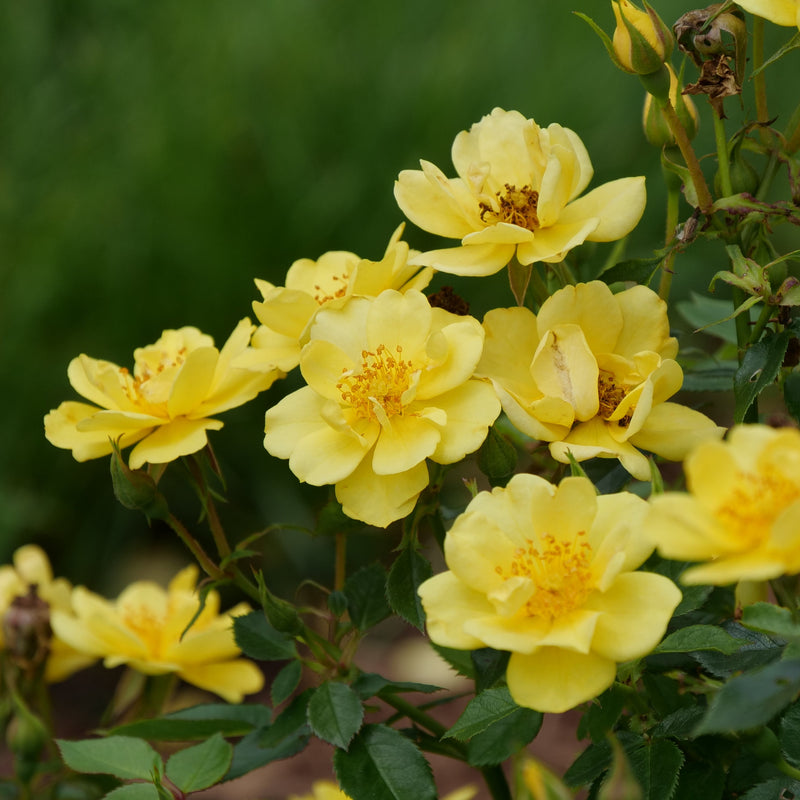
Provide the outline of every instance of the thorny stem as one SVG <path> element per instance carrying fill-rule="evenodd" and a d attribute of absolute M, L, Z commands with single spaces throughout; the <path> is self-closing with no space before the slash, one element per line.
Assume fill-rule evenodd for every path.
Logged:
<path fill-rule="evenodd" d="M 170 513 L 165 519 L 166 522 L 178 536 L 186 546 L 209 577 L 215 580 L 222 580 L 227 577 L 224 573 L 208 555 L 198 541 L 193 537 L 182 523 L 174 514 Z"/>
<path fill-rule="evenodd" d="M 769 321 L 772 315 L 774 307 L 765 303 L 762 309 L 759 317 L 752 329 L 749 338 L 749 344 L 754 344 L 759 340 L 766 325 Z"/>
<path fill-rule="evenodd" d="M 678 187 L 670 184 L 668 188 L 667 197 L 665 244 L 669 245 L 674 237 L 678 222 L 680 191 Z M 665 257 L 661 267 L 662 271 L 659 286 L 658 295 L 662 300 L 667 301 L 669 297 L 673 275 L 673 265 L 676 253 L 673 248 Z"/>
<path fill-rule="evenodd" d="M 723 120 L 715 112 L 713 115 L 715 139 L 717 153 L 718 167 L 722 194 L 727 197 L 733 194 L 730 172 L 730 161 L 726 134 Z"/>
<path fill-rule="evenodd" d="M 795 153 L 800 147 L 800 104 L 798 104 L 791 117 L 786 127 L 784 134 L 787 141 L 786 149 L 789 154 Z"/>
<path fill-rule="evenodd" d="M 700 209 L 705 214 L 710 214 L 713 201 L 699 162 L 684 128 L 669 98 L 662 100 L 654 98 L 659 104 L 665 115 L 667 122 L 679 148 L 692 180 Z"/>
<path fill-rule="evenodd" d="M 764 17 L 753 16 L 753 46 L 752 50 L 753 66 L 753 71 L 758 73 L 753 78 L 757 122 L 768 122 L 768 116 L 766 90 L 766 82 L 764 72 L 758 70 L 763 64 L 764 40 Z"/>

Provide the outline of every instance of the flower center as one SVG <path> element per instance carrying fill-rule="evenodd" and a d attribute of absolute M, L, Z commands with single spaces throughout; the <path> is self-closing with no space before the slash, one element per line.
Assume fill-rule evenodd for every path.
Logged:
<path fill-rule="evenodd" d="M 518 547 L 508 568 L 497 566 L 494 571 L 506 580 L 516 577 L 528 577 L 536 588 L 524 607 L 527 615 L 551 621 L 564 615 L 581 606 L 593 589 L 590 566 L 592 550 L 585 538 L 585 531 L 580 531 L 573 541 L 559 541 L 549 533 L 541 538 L 541 552 L 529 538 L 526 547 Z"/>
<path fill-rule="evenodd" d="M 166 383 L 154 380 L 166 371 L 176 371 L 184 364 L 188 351 L 188 347 L 184 346 L 174 351 L 148 349 L 136 360 L 133 377 L 127 368 L 123 367 L 119 369 L 123 389 L 131 401 L 138 405 L 158 406 L 164 404 L 168 401 L 171 388 L 171 382 Z"/>
<path fill-rule="evenodd" d="M 603 419 L 607 420 L 611 417 L 627 394 L 627 390 L 624 387 L 617 385 L 612 374 L 601 370 L 598 377 L 598 388 L 599 406 L 598 415 Z M 632 411 L 616 421 L 619 426 L 623 427 L 629 424 L 632 416 Z"/>
<path fill-rule="evenodd" d="M 491 224 L 506 222 L 533 231 L 539 228 L 539 221 L 537 212 L 539 193 L 527 185 L 518 190 L 514 185 L 505 184 L 505 192 L 496 192 L 496 208 L 484 202 L 479 203 L 481 221 Z"/>
<path fill-rule="evenodd" d="M 331 275 L 329 279 L 331 285 L 325 288 L 319 284 L 314 284 L 314 300 L 321 306 L 334 299 L 340 298 L 346 295 L 349 275 L 346 272 L 341 275 Z"/>
<path fill-rule="evenodd" d="M 164 618 L 146 605 L 141 604 L 126 606 L 120 610 L 121 619 L 125 627 L 138 636 L 152 656 L 159 654 L 161 649 L 161 636 L 164 626 Z"/>
<path fill-rule="evenodd" d="M 769 538 L 771 529 L 777 517 L 790 504 L 800 499 L 800 485 L 797 480 L 792 480 L 773 466 L 769 466 L 757 473 L 741 472 L 735 485 L 723 504 L 715 510 L 715 516 L 736 538 L 744 546 L 753 546 L 764 542 Z"/>
<path fill-rule="evenodd" d="M 344 371 L 337 386 L 345 403 L 356 410 L 357 415 L 361 418 L 380 421 L 396 415 L 402 415 L 404 410 L 404 396 L 412 384 L 413 367 L 412 362 L 402 359 L 402 346 L 396 345 L 396 355 L 392 354 L 386 346 L 380 344 L 374 352 L 362 350 L 362 363 L 360 372 L 354 374 L 350 371 Z"/>

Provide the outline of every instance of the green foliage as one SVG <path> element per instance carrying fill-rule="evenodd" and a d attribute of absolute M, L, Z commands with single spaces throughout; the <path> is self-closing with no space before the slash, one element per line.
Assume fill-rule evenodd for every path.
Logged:
<path fill-rule="evenodd" d="M 61 755 L 67 765 L 77 772 L 110 774 L 122 779 L 152 780 L 154 776 L 163 774 L 164 766 L 161 757 L 143 740 L 127 736 L 111 736 L 106 738 L 77 741 L 57 740 Z"/>
<path fill-rule="evenodd" d="M 401 550 L 389 571 L 386 586 L 386 596 L 391 607 L 394 612 L 421 631 L 424 629 L 425 617 L 421 602 L 418 595 L 417 590 L 421 583 L 432 575 L 432 569 L 429 561 L 411 544 L 407 544 Z"/>
<path fill-rule="evenodd" d="M 270 623 L 263 612 L 254 611 L 246 615 L 235 618 L 234 623 L 234 633 L 237 644 L 248 657 L 260 660 L 270 661 L 290 659 L 296 656 L 296 650 L 293 641 L 285 634 L 275 629 Z"/>
<path fill-rule="evenodd" d="M 356 692 L 346 684 L 328 681 L 315 690 L 308 704 L 307 712 L 309 724 L 313 732 L 320 738 L 339 748 L 347 750 L 350 743 L 363 724 L 364 712 L 361 702 Z"/>
<path fill-rule="evenodd" d="M 352 621 L 360 631 L 366 631 L 390 615 L 391 609 L 386 599 L 387 572 L 376 563 L 363 568 L 349 577 L 344 588 L 344 593 L 347 598 L 349 611 Z"/>
<path fill-rule="evenodd" d="M 214 785 L 221 780 L 228 770 L 232 757 L 232 746 L 218 733 L 200 744 L 187 748 L 172 755 L 166 763 L 166 776 L 184 793 L 200 791 Z"/>

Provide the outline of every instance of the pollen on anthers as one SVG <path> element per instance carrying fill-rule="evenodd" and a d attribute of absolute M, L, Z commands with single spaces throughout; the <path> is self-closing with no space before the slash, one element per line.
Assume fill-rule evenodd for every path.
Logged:
<path fill-rule="evenodd" d="M 480 217 L 483 222 L 490 224 L 505 222 L 533 231 L 539 229 L 538 206 L 539 192 L 526 185 L 518 190 L 515 185 L 505 184 L 505 192 L 496 192 L 496 208 L 484 202 L 480 203 Z"/>
<path fill-rule="evenodd" d="M 356 410 L 359 417 L 375 420 L 384 415 L 388 417 L 404 414 L 404 395 L 410 387 L 414 368 L 411 362 L 402 358 L 402 346 L 396 345 L 394 354 L 382 343 L 374 352 L 363 350 L 361 354 L 362 362 L 360 371 L 344 370 L 337 386 L 345 403 Z"/>

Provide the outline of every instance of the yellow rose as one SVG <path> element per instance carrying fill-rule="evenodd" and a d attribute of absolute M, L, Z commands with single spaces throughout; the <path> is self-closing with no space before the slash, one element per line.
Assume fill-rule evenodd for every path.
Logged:
<path fill-rule="evenodd" d="M 737 0 L 737 5 L 746 11 L 766 19 L 780 26 L 796 26 L 800 29 L 800 0 Z"/>
<path fill-rule="evenodd" d="M 337 784 L 331 781 L 322 780 L 312 783 L 312 792 L 304 795 L 293 795 L 289 796 L 288 800 L 351 800 L 350 797 L 343 792 L 339 788 Z M 471 800 L 478 791 L 475 787 L 468 786 L 450 793 L 442 798 L 442 800 Z"/>
<path fill-rule="evenodd" d="M 55 610 L 52 619 L 53 629 L 59 637 L 81 652 L 104 659 L 104 665 L 110 669 L 124 664 L 146 675 L 175 674 L 186 682 L 218 695 L 231 703 L 240 703 L 244 695 L 260 691 L 265 680 L 257 666 L 247 659 L 237 658 L 241 653 L 234 640 L 231 618 L 249 612 L 247 605 L 242 603 L 224 614 L 219 614 L 219 594 L 213 590 L 207 594 L 204 607 L 187 631 L 201 604 L 195 590 L 198 568 L 192 564 L 177 574 L 166 589 L 150 581 L 139 581 L 128 586 L 115 601 L 109 601 L 81 587 L 76 587 L 72 594 L 74 617 Z"/>
<path fill-rule="evenodd" d="M 635 572 L 654 549 L 639 529 L 648 509 L 646 501 L 630 493 L 597 496 L 593 483 L 584 478 L 566 478 L 556 487 L 535 474 L 517 474 L 505 487 L 479 493 L 446 534 L 444 549 L 448 570 L 426 581 L 419 588 L 431 640 L 438 645 L 460 649 L 492 648 L 511 652 L 506 677 L 510 693 L 517 703 L 543 712 L 563 712 L 602 693 L 615 680 L 617 663 L 642 658 L 658 644 L 681 597 L 681 591 L 665 577 L 647 572 Z"/>
<path fill-rule="evenodd" d="M 459 178 L 448 179 L 435 165 L 421 160 L 422 170 L 404 170 L 395 182 L 395 197 L 403 213 L 420 228 L 444 237 L 460 239 L 463 246 L 421 253 L 410 261 L 453 274 L 483 276 L 500 271 L 515 255 L 521 264 L 562 261 L 568 251 L 585 241 L 612 241 L 627 235 L 637 224 L 643 212 L 646 198 L 643 177 L 625 178 L 606 183 L 579 198 L 594 174 L 585 146 L 574 132 L 554 123 L 543 130 L 520 113 L 497 108 L 469 129 L 458 134 L 452 148 L 452 159 Z"/>
<path fill-rule="evenodd" d="M 69 381 L 78 393 L 96 405 L 71 401 L 65 402 L 45 416 L 45 435 L 54 446 L 72 450 L 75 460 L 82 461 L 108 455 L 112 450 L 111 441 L 119 439 L 120 449 L 136 443 L 129 457 L 130 468 L 137 469 L 145 463 L 165 463 L 201 450 L 207 443 L 207 430 L 219 430 L 224 424 L 212 416 L 249 401 L 284 374 L 275 368 L 259 372 L 232 365 L 232 361 L 248 350 L 253 326 L 248 319 L 242 319 L 221 350 L 215 349 L 212 338 L 191 327 L 165 331 L 155 344 L 135 350 L 133 372 L 115 364 L 81 355 L 71 362 L 68 369 Z"/>
<path fill-rule="evenodd" d="M 650 451 L 670 460 L 680 460 L 699 439 L 721 437 L 723 431 L 704 415 L 677 403 L 665 402 L 682 387 L 682 370 L 675 360 L 677 341 L 670 336 L 666 305 L 652 290 L 640 285 L 614 295 L 605 283 L 595 281 L 562 288 L 545 301 L 537 315 L 523 307 L 491 310 L 485 317 L 486 343 L 476 374 L 491 379 L 509 419 L 519 430 L 536 439 L 549 442 L 553 458 L 567 464 L 569 452 L 579 461 L 595 457 L 618 458 L 631 475 L 641 480 L 649 480 L 649 464 L 640 449 Z"/>
<path fill-rule="evenodd" d="M 760 425 L 740 425 L 731 429 L 726 441 L 706 441 L 695 447 L 684 462 L 688 492 L 668 492 L 651 500 L 651 511 L 645 521 L 645 532 L 654 538 L 660 554 L 668 559 L 705 562 L 687 569 L 680 578 L 684 583 L 725 585 L 741 581 L 761 581 L 800 572 L 800 431 L 788 428 L 776 429 Z"/>
<path fill-rule="evenodd" d="M 307 384 L 266 412 L 264 447 L 274 456 L 289 459 L 289 467 L 299 480 L 315 485 L 335 484 L 337 497 L 347 515 L 382 528 L 408 514 L 429 480 L 426 458 L 443 464 L 456 462 L 479 447 L 501 408 L 490 384 L 472 378 L 483 348 L 483 331 L 477 320 L 432 307 L 420 292 L 385 290 L 376 298 L 356 297 L 341 307 L 318 311 L 300 358 L 300 369 Z"/>
<path fill-rule="evenodd" d="M 409 246 L 400 238 L 404 227 L 402 223 L 395 231 L 381 261 L 371 261 L 346 251 L 333 251 L 325 253 L 316 261 L 306 258 L 295 261 L 287 272 L 283 288 L 257 278 L 256 284 L 264 299 L 253 303 L 253 311 L 261 324 L 253 336 L 251 349 L 236 361 L 237 365 L 253 368 L 277 366 L 287 372 L 298 365 L 302 345 L 307 341 L 309 328 L 316 312 L 322 307 L 337 307 L 353 296 L 375 296 L 385 289 L 395 289 L 402 292 L 412 289 L 423 290 L 430 281 L 434 270 L 409 265 Z"/>
<path fill-rule="evenodd" d="M 28 595 L 31 586 L 35 586 L 36 595 L 49 606 L 50 615 L 57 611 L 68 616 L 72 614 L 71 595 L 72 585 L 65 578 L 54 578 L 48 558 L 42 549 L 35 545 L 24 545 L 16 550 L 13 557 L 13 565 L 0 566 L 0 619 L 5 622 L 0 627 L 0 650 L 11 645 L 4 636 L 8 611 L 15 599 Z M 63 680 L 75 672 L 88 666 L 96 660 L 93 656 L 75 650 L 57 635 L 50 638 L 44 676 L 46 681 L 53 682 Z"/>

